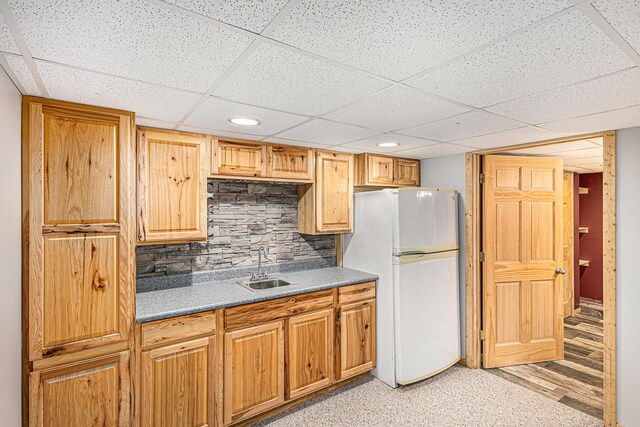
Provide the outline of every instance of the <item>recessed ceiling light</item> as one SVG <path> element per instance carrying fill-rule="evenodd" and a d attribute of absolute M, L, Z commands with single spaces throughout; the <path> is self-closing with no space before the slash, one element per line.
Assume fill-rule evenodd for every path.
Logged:
<path fill-rule="evenodd" d="M 233 124 L 244 126 L 255 126 L 260 125 L 260 121 L 257 119 L 252 118 L 236 117 L 232 117 L 234 118 L 229 118 L 228 121 Z"/>
<path fill-rule="evenodd" d="M 377 144 L 377 146 L 382 147 L 394 147 L 399 145 L 398 143 L 394 142 L 385 142 Z"/>

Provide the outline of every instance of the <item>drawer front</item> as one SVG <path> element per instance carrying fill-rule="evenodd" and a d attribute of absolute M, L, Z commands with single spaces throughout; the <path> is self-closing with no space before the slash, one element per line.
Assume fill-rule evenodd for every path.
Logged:
<path fill-rule="evenodd" d="M 376 282 L 367 282 L 361 284 L 353 285 L 339 288 L 339 304 L 349 303 L 367 299 L 375 298 L 376 292 Z"/>
<path fill-rule="evenodd" d="M 206 312 L 173 318 L 154 322 L 146 323 L 141 326 L 141 340 L 143 348 L 154 345 L 161 344 L 182 339 L 209 334 L 213 334 L 216 329 L 215 313 L 211 312 Z"/>
<path fill-rule="evenodd" d="M 252 326 L 264 322 L 285 318 L 294 315 L 332 307 L 334 298 L 332 289 L 328 290 L 291 296 L 268 301 L 234 307 L 225 310 L 225 325 L 226 329 L 233 329 L 245 326 Z"/>

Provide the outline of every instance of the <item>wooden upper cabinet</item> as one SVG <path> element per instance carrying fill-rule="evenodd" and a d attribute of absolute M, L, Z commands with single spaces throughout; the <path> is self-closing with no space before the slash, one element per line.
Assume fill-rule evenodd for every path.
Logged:
<path fill-rule="evenodd" d="M 130 401 L 129 350 L 117 354 L 32 372 L 29 378 L 29 426 L 122 426 L 131 425 Z"/>
<path fill-rule="evenodd" d="M 224 424 L 228 425 L 253 416 L 284 402 L 284 331 L 283 320 L 225 333 L 224 356 Z"/>
<path fill-rule="evenodd" d="M 281 178 L 294 180 L 311 181 L 313 177 L 313 158 L 311 149 L 303 147 L 268 145 L 267 150 L 268 165 L 267 168 L 267 176 L 274 178 Z"/>
<path fill-rule="evenodd" d="M 23 210 L 25 214 L 24 247 L 25 269 L 23 277 L 26 298 L 23 310 L 28 322 L 27 355 L 32 361 L 111 343 L 128 340 L 133 327 L 135 281 L 133 268 L 135 231 L 134 212 L 134 187 L 135 165 L 133 136 L 133 113 L 36 98 L 24 97 L 23 162 L 24 185 Z"/>
<path fill-rule="evenodd" d="M 212 138 L 212 160 L 211 174 L 215 176 L 220 175 L 242 176 L 249 177 L 266 177 L 266 146 L 260 142 L 242 141 L 228 141 Z"/>
<path fill-rule="evenodd" d="M 334 324 L 333 308 L 320 311 L 296 316 L 287 319 L 287 348 L 286 352 L 287 380 L 287 399 L 293 399 L 330 385 L 333 381 L 333 358 Z"/>
<path fill-rule="evenodd" d="M 375 368 L 376 346 L 375 318 L 376 320 L 375 299 L 344 305 L 339 310 L 338 323 L 339 343 L 340 349 L 337 363 L 339 367 L 339 379 L 344 379 L 370 370 Z"/>
<path fill-rule="evenodd" d="M 353 155 L 347 153 L 323 151 L 317 150 L 315 154 L 315 179 L 312 185 L 299 185 L 298 190 L 298 220 L 299 232 L 305 234 L 329 234 L 348 233 L 352 232 L 353 216 L 353 186 L 354 168 Z"/>
<path fill-rule="evenodd" d="M 355 186 L 399 187 L 402 186 L 420 186 L 420 164 L 419 160 L 368 153 L 364 153 L 356 155 L 355 166 L 355 174 L 356 172 Z"/>
<path fill-rule="evenodd" d="M 138 128 L 138 240 L 142 242 L 179 241 L 190 241 L 205 240 L 207 236 L 207 203 L 206 199 L 208 138 L 200 135 L 154 129 Z"/>
<path fill-rule="evenodd" d="M 396 158 L 394 159 L 395 165 L 395 178 L 394 183 L 400 186 L 420 186 L 420 160 Z"/>
<path fill-rule="evenodd" d="M 214 359 L 215 337 L 211 336 L 165 346 L 142 352 L 141 393 L 141 426 L 214 426 Z"/>

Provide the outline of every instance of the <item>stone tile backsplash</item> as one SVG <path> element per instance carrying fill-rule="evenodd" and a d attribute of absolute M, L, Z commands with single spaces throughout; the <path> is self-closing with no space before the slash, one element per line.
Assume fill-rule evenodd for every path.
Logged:
<path fill-rule="evenodd" d="M 239 181 L 208 181 L 208 183 L 208 240 L 204 242 L 143 246 L 137 247 L 137 277 L 143 277 L 186 273 L 236 267 L 256 265 L 258 261 L 258 248 L 263 245 L 267 248 L 271 263 L 276 263 L 330 257 L 335 257 L 334 235 L 319 236 L 301 235 L 297 232 L 297 184 L 262 183 Z"/>

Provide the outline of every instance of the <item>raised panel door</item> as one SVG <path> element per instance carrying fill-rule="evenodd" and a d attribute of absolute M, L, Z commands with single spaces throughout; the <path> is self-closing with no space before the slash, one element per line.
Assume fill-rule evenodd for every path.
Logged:
<path fill-rule="evenodd" d="M 378 156 L 370 154 L 366 154 L 367 170 L 368 174 L 367 178 L 368 184 L 377 185 L 393 185 L 394 181 L 394 159 L 390 157 Z"/>
<path fill-rule="evenodd" d="M 182 133 L 141 129 L 138 133 L 138 162 L 139 172 L 138 195 L 138 239 L 143 242 L 199 240 L 206 239 L 207 227 L 206 184 L 207 176 L 206 164 L 207 141 L 205 137 Z"/>
<path fill-rule="evenodd" d="M 395 184 L 402 186 L 420 186 L 420 163 L 418 160 L 402 159 L 395 159 Z"/>
<path fill-rule="evenodd" d="M 268 159 L 267 176 L 275 178 L 280 178 L 296 180 L 310 181 L 312 178 L 312 171 L 311 162 L 313 158 L 311 155 L 311 149 L 302 147 L 288 146 L 267 146 L 267 155 Z"/>
<path fill-rule="evenodd" d="M 212 146 L 212 175 L 228 175 L 252 177 L 262 177 L 266 175 L 266 148 L 263 144 L 237 141 L 226 141 L 214 139 Z"/>
<path fill-rule="evenodd" d="M 375 299 L 346 305 L 344 305 L 340 308 L 339 315 L 339 325 L 338 325 L 340 349 L 339 354 L 339 369 L 340 379 L 344 379 L 370 370 L 375 367 L 376 347 L 375 316 Z"/>
<path fill-rule="evenodd" d="M 165 426 L 186 427 L 213 426 L 214 420 L 213 382 L 215 337 L 206 337 L 145 351 L 142 353 L 141 392 L 141 426 Z"/>
<path fill-rule="evenodd" d="M 317 152 L 316 159 L 316 229 L 320 232 L 347 232 L 352 229 L 353 213 L 353 156 L 349 154 L 332 152 Z"/>
<path fill-rule="evenodd" d="M 23 156 L 23 186 L 25 261 L 24 287 L 26 297 L 23 309 L 28 319 L 27 355 L 33 361 L 111 343 L 127 341 L 132 332 L 135 288 L 134 271 L 134 200 L 135 150 L 132 138 L 133 113 L 27 97 L 24 101 Z"/>
<path fill-rule="evenodd" d="M 29 380 L 30 384 L 29 394 L 30 418 L 29 425 L 38 427 L 87 426 L 122 426 L 131 424 L 130 400 L 129 351 L 120 353 L 54 368 L 31 372 Z"/>
<path fill-rule="evenodd" d="M 293 399 L 324 387 L 330 385 L 333 380 L 333 350 L 334 332 L 333 309 L 331 308 L 317 312 L 295 316 L 287 319 L 287 399 Z"/>
<path fill-rule="evenodd" d="M 224 423 L 227 425 L 250 417 L 280 404 L 284 401 L 284 330 L 283 321 L 278 321 L 225 333 L 224 362 Z"/>

